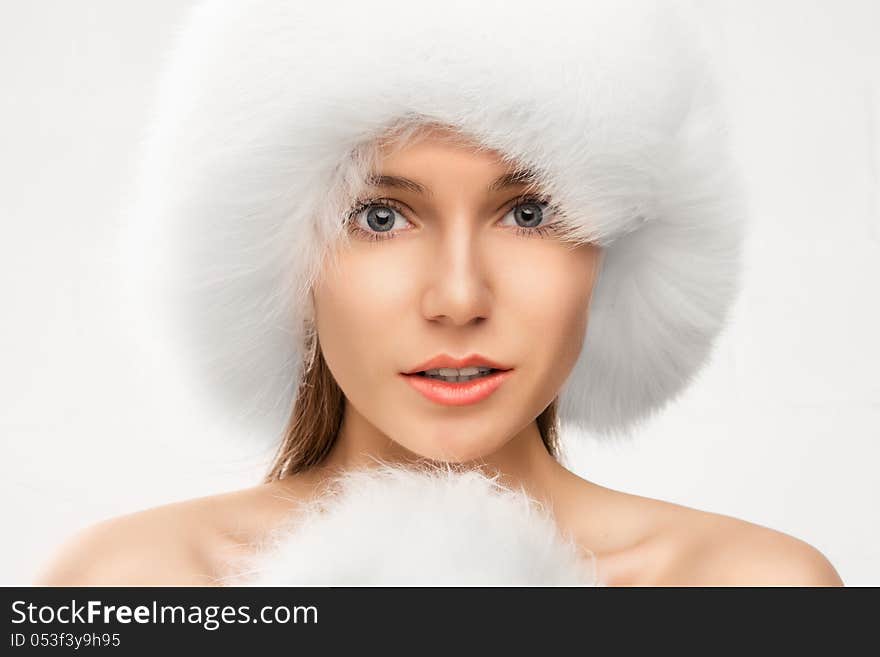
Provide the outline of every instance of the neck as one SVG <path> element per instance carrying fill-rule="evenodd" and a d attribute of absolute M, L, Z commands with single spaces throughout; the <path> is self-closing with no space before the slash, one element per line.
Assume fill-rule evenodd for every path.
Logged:
<path fill-rule="evenodd" d="M 461 464 L 469 467 L 478 468 L 489 476 L 499 475 L 500 483 L 515 489 L 522 487 L 533 497 L 554 507 L 575 476 L 565 468 L 550 454 L 545 446 L 536 421 L 532 421 L 495 452 Z M 375 466 L 378 460 L 398 464 L 435 463 L 408 450 L 381 432 L 346 402 L 342 425 L 329 455 L 321 465 L 320 470 L 340 470 Z"/>

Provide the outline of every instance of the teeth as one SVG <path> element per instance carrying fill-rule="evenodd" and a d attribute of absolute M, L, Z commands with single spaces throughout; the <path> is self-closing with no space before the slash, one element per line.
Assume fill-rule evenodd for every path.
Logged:
<path fill-rule="evenodd" d="M 479 366 L 481 367 L 468 367 L 459 369 L 453 368 L 443 368 L 427 370 L 424 374 L 428 375 L 436 375 L 448 377 L 473 376 L 479 374 L 489 373 L 492 368 Z"/>
<path fill-rule="evenodd" d="M 429 370 L 422 373 L 427 377 L 448 382 L 463 382 L 482 377 L 492 372 L 492 368 L 486 367 L 479 366 L 475 367 L 469 367 L 457 369 L 455 368 L 441 368 Z"/>

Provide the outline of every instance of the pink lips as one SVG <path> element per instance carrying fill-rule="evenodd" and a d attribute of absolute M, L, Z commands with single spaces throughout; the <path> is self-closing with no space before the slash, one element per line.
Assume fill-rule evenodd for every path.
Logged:
<path fill-rule="evenodd" d="M 454 368 L 459 369 L 472 366 L 480 366 L 498 370 L 508 370 L 512 368 L 494 361 L 480 354 L 474 353 L 461 358 L 454 357 L 445 353 L 441 353 L 422 363 L 412 368 L 405 371 L 404 374 L 413 374 L 431 369 L 448 368 Z"/>
<path fill-rule="evenodd" d="M 418 374 L 400 374 L 410 385 L 431 401 L 446 405 L 458 406 L 476 403 L 490 396 L 512 374 L 513 370 L 496 371 L 483 377 L 464 382 L 447 382 Z"/>

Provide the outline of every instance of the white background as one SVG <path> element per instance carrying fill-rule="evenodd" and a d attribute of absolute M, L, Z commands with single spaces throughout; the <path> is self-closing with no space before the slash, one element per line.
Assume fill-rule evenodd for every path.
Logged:
<path fill-rule="evenodd" d="M 880 38 L 880 2 L 713 2 L 732 102 L 737 149 L 749 187 L 752 216 L 744 290 L 711 363 L 689 391 L 630 443 L 608 445 L 583 440 L 573 446 L 570 467 L 583 477 L 625 491 L 739 517 L 798 536 L 825 552 L 849 585 L 880 585 L 880 380 Z M 120 322 L 115 254 L 120 211 L 162 54 L 188 2 L 39 1 L 0 4 L 0 402 L 0 513 L 2 517 L 0 584 L 27 584 L 37 566 L 72 531 L 100 519 L 172 501 L 257 484 L 270 454 L 228 439 L 187 403 L 188 395 L 137 358 Z"/>

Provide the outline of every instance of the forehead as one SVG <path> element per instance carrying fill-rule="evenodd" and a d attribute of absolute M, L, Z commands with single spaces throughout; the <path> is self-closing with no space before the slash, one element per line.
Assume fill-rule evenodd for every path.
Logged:
<path fill-rule="evenodd" d="M 426 181 L 459 180 L 463 182 L 473 182 L 478 180 L 492 192 L 514 185 L 530 185 L 537 181 L 537 175 L 500 154 L 453 130 L 440 127 L 426 127 L 397 139 L 393 139 L 381 145 L 377 152 L 378 156 L 374 169 L 367 181 L 371 186 L 389 186 L 411 188 L 410 191 L 423 192 L 419 185 L 408 185 L 410 180 L 415 179 Z"/>
<path fill-rule="evenodd" d="M 439 158 L 455 161 L 459 163 L 469 163 L 487 168 L 504 168 L 508 167 L 499 153 L 483 146 L 463 135 L 449 129 L 432 127 L 420 129 L 416 132 L 382 143 L 379 149 L 381 163 L 388 166 L 405 162 L 412 165 L 429 164 Z"/>

